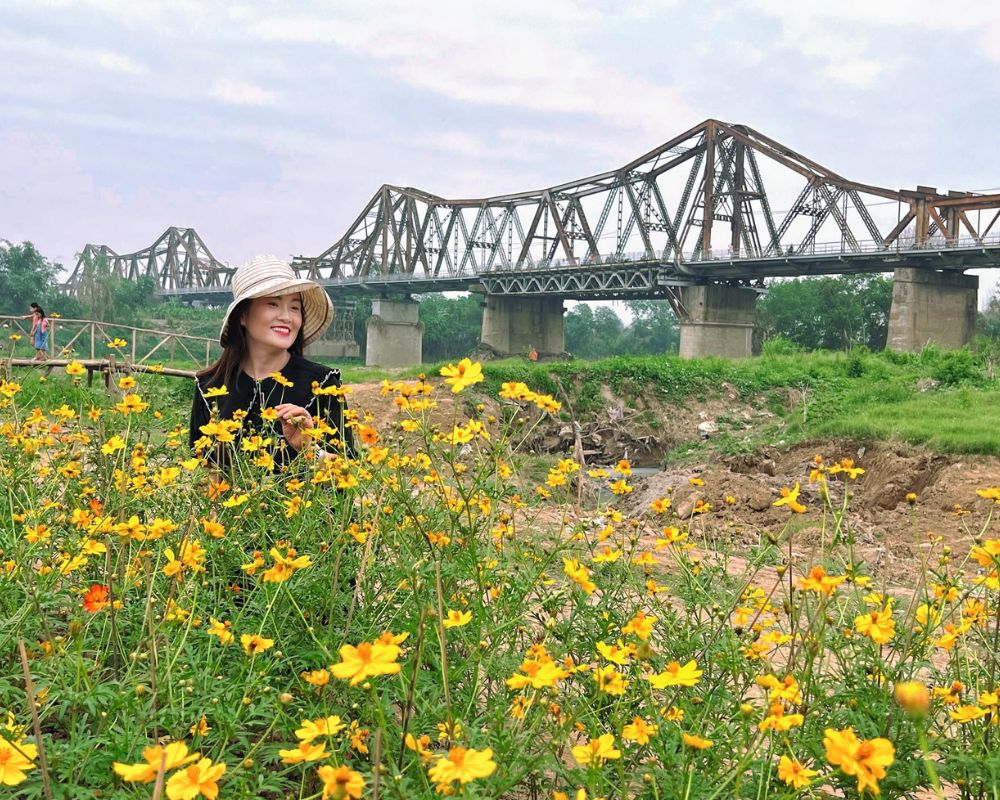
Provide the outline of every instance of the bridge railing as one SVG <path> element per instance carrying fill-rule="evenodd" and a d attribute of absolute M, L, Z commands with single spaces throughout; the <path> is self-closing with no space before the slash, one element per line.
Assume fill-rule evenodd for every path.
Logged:
<path fill-rule="evenodd" d="M 161 364 L 171 366 L 179 362 L 205 367 L 217 358 L 220 348 L 216 339 L 99 321 L 62 318 L 49 318 L 48 331 L 48 354 L 53 357 L 67 355 L 94 360 L 104 358 L 116 351 L 135 364 Z M 21 317 L 0 315 L 0 328 L 7 337 L 20 336 L 20 341 L 15 342 L 15 350 L 19 347 L 33 350 L 30 334 L 31 320 Z M 126 344 L 113 348 L 108 346 L 117 340 Z"/>
<path fill-rule="evenodd" d="M 887 245 L 879 240 L 860 240 L 854 247 L 843 241 L 812 243 L 804 246 L 790 245 L 780 251 L 747 257 L 744 252 L 737 253 L 730 248 L 713 250 L 709 253 L 688 251 L 679 259 L 683 263 L 726 261 L 737 259 L 770 260 L 781 260 L 793 257 L 864 254 L 900 254 L 1000 247 L 1000 231 L 983 237 L 968 236 L 953 238 L 936 236 L 919 245 L 913 239 L 899 238 Z M 672 259 L 652 258 L 645 252 L 630 252 L 618 257 L 603 257 L 600 263 L 591 258 L 579 258 L 575 263 L 565 258 L 539 260 L 517 267 L 504 265 L 476 271 L 464 270 L 439 276 L 444 279 L 468 278 L 474 279 L 476 275 L 564 268 L 593 267 L 611 267 L 620 264 L 660 262 L 666 264 L 673 263 Z M 368 282 L 382 284 L 417 282 L 434 279 L 425 277 L 420 273 L 396 273 L 368 275 L 361 279 L 354 275 L 323 279 L 323 285 L 355 285 Z"/>

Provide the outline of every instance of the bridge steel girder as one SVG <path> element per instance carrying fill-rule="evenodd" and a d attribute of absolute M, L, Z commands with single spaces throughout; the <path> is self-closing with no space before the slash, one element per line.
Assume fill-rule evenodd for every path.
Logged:
<path fill-rule="evenodd" d="M 476 199 L 447 199 L 416 188 L 382 185 L 344 234 L 320 255 L 292 259 L 298 273 L 324 284 L 335 295 L 419 293 L 488 285 L 500 293 L 554 293 L 569 297 L 659 297 L 666 286 L 796 275 L 889 271 L 902 262 L 925 268 L 955 270 L 1000 264 L 1000 194 L 940 193 L 932 186 L 900 191 L 852 181 L 747 126 L 708 119 L 619 168 L 544 189 Z M 106 258 L 111 273 L 124 279 L 153 278 L 161 295 L 219 297 L 228 289 L 233 269 L 217 261 L 192 228 L 169 228 L 149 248 L 122 256 L 105 245 L 86 245 L 67 284 L 68 291 L 78 291 L 91 264 Z"/>
<path fill-rule="evenodd" d="M 469 281 L 502 274 L 504 287 L 518 287 L 517 273 L 571 268 L 583 276 L 622 260 L 685 264 L 685 276 L 710 276 L 714 262 L 744 259 L 749 263 L 779 255 L 803 256 L 804 275 L 809 256 L 835 239 L 843 254 L 859 254 L 871 249 L 940 248 L 958 242 L 960 233 L 981 246 L 1000 215 L 1000 195 L 942 194 L 929 187 L 898 191 L 851 180 L 749 127 L 709 119 L 618 169 L 540 190 L 476 199 L 446 199 L 416 188 L 383 185 L 340 240 L 315 257 L 296 257 L 295 266 L 315 279 L 362 285 L 390 277 L 413 282 Z M 559 277 L 545 285 L 573 292 L 572 282 Z M 590 282 L 610 288 L 609 278 L 598 276 Z M 683 250 L 697 228 L 692 252 Z M 612 225 L 617 204 L 617 226 Z"/>
<path fill-rule="evenodd" d="M 128 254 L 119 254 L 106 245 L 87 244 L 78 256 L 74 270 L 62 288 L 70 294 L 86 291 L 87 284 L 104 261 L 110 275 L 124 280 L 137 281 L 145 276 L 152 279 L 158 292 L 164 293 L 191 288 L 220 288 L 228 286 L 233 269 L 216 259 L 195 230 L 191 228 L 170 227 L 147 248 Z"/>

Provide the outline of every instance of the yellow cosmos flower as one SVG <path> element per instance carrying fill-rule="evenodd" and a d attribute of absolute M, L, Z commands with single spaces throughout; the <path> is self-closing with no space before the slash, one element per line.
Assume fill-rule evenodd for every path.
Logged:
<path fill-rule="evenodd" d="M 623 634 L 633 633 L 640 639 L 647 642 L 653 631 L 654 624 L 657 620 L 657 617 L 645 614 L 643 611 L 638 611 L 633 617 L 622 629 Z"/>
<path fill-rule="evenodd" d="M 330 755 L 325 749 L 325 743 L 321 742 L 316 744 L 311 741 L 300 741 L 298 747 L 291 749 L 281 749 L 277 752 L 281 758 L 283 764 L 294 764 L 322 760 Z"/>
<path fill-rule="evenodd" d="M 337 800 L 344 800 L 344 798 L 351 798 L 355 800 L 362 797 L 365 785 L 364 778 L 360 773 L 345 766 L 334 767 L 325 765 L 318 768 L 317 773 L 323 784 L 323 790 L 322 797 Z"/>
<path fill-rule="evenodd" d="M 442 623 L 444 628 L 453 628 L 465 626 L 472 620 L 472 611 L 463 612 L 456 610 L 449 610 L 446 617 Z"/>
<path fill-rule="evenodd" d="M 16 786 L 27 779 L 27 772 L 35 768 L 33 761 L 37 756 L 37 746 L 20 741 L 16 743 L 0 737 L 0 786 Z"/>
<path fill-rule="evenodd" d="M 505 681 L 509 687 L 516 690 L 529 686 L 536 689 L 556 686 L 557 682 L 566 678 L 569 673 L 546 655 L 542 657 L 525 659 L 520 666 L 521 674 L 516 673 Z"/>
<path fill-rule="evenodd" d="M 245 653 L 250 656 L 254 656 L 272 648 L 276 642 L 272 639 L 263 637 L 259 634 L 243 634 L 240 638 L 241 645 Z"/>
<path fill-rule="evenodd" d="M 218 620 L 210 616 L 210 625 L 206 632 L 210 635 L 217 637 L 222 645 L 227 646 L 235 641 L 235 635 L 230 631 L 231 623 L 227 621 L 223 622 Z"/>
<path fill-rule="evenodd" d="M 177 772 L 167 781 L 166 788 L 167 797 L 171 800 L 193 800 L 201 794 L 209 800 L 215 800 L 218 796 L 219 791 L 217 781 L 226 772 L 226 763 L 214 764 L 209 758 L 203 758 L 196 762 Z"/>
<path fill-rule="evenodd" d="M 430 768 L 428 773 L 431 780 L 439 786 L 446 786 L 456 781 L 463 785 L 472 781 L 489 776 L 495 771 L 496 765 L 492 758 L 492 750 L 487 748 L 480 751 L 470 748 L 456 746 L 449 749 L 447 756 L 441 758 Z"/>
<path fill-rule="evenodd" d="M 144 412 L 148 407 L 148 403 L 144 402 L 140 395 L 129 393 L 124 395 L 122 399 L 115 405 L 115 409 L 124 415 Z"/>
<path fill-rule="evenodd" d="M 114 435 L 101 447 L 101 452 L 105 455 L 111 455 L 125 448 L 126 445 L 124 440 L 119 435 Z"/>
<path fill-rule="evenodd" d="M 672 501 L 668 498 L 660 498 L 653 501 L 650 505 L 651 510 L 655 513 L 661 514 L 666 512 L 672 507 Z"/>
<path fill-rule="evenodd" d="M 302 720 L 301 725 L 295 732 L 296 737 L 302 742 L 311 742 L 315 739 L 324 736 L 333 736 L 343 730 L 346 726 L 338 715 L 332 715 L 326 717 L 313 720 Z"/>
<path fill-rule="evenodd" d="M 804 716 L 801 714 L 785 714 L 785 710 L 783 704 L 779 701 L 771 704 L 769 711 L 769 715 L 762 720 L 758 725 L 760 732 L 765 732 L 769 730 L 773 730 L 777 732 L 788 732 L 791 728 L 800 726 L 804 724 Z"/>
<path fill-rule="evenodd" d="M 441 368 L 440 373 L 445 379 L 445 383 L 451 386 L 453 393 L 459 393 L 469 386 L 484 381 L 481 365 L 477 362 L 473 362 L 468 358 L 464 358 L 457 365 L 451 364 Z"/>
<path fill-rule="evenodd" d="M 608 666 L 599 667 L 594 670 L 592 676 L 593 680 L 597 683 L 599 691 L 612 695 L 619 696 L 623 694 L 628 685 L 628 681 L 625 680 L 624 675 L 616 671 L 613 665 L 606 665 Z"/>
<path fill-rule="evenodd" d="M 713 744 L 713 740 L 706 739 L 696 735 L 686 733 L 682 733 L 682 739 L 684 744 L 695 749 L 702 750 L 710 748 Z"/>
<path fill-rule="evenodd" d="M 81 363 L 74 359 L 66 367 L 66 372 L 68 375 L 76 377 L 81 376 L 86 373 L 86 368 Z"/>
<path fill-rule="evenodd" d="M 622 739 L 629 741 L 634 741 L 641 745 L 645 745 L 649 742 L 651 737 L 656 735 L 658 731 L 658 725 L 649 723 L 637 715 L 631 723 L 625 726 L 622 731 Z"/>
<path fill-rule="evenodd" d="M 951 719 L 961 724 L 965 724 L 982 718 L 987 715 L 987 711 L 977 706 L 967 705 L 963 705 L 949 712 Z"/>
<path fill-rule="evenodd" d="M 363 642 L 357 646 L 345 644 L 339 650 L 342 661 L 330 667 L 331 674 L 340 679 L 349 679 L 352 686 L 356 685 L 369 677 L 380 675 L 397 674 L 402 668 L 396 661 L 403 651 L 396 645 L 377 641 L 373 643 Z"/>
<path fill-rule="evenodd" d="M 1000 539 L 986 539 L 982 545 L 973 547 L 969 554 L 981 567 L 990 567 L 995 565 L 1000 557 Z"/>
<path fill-rule="evenodd" d="M 777 776 L 788 785 L 796 789 L 802 789 L 808 787 L 818 772 L 807 768 L 799 762 L 791 759 L 786 756 L 781 756 L 778 767 Z"/>
<path fill-rule="evenodd" d="M 183 742 L 172 742 L 163 747 L 158 745 L 144 748 L 143 755 L 146 763 L 129 764 L 114 762 L 112 766 L 115 773 L 125 781 L 130 782 L 149 783 L 154 781 L 162 764 L 164 772 L 187 765 L 201 757 L 199 753 L 188 754 L 187 745 Z"/>
<path fill-rule="evenodd" d="M 899 704 L 908 714 L 916 716 L 926 714 L 930 706 L 930 692 L 924 684 L 916 681 L 898 682 L 894 688 L 894 697 Z"/>
<path fill-rule="evenodd" d="M 271 373 L 268 376 L 277 383 L 282 386 L 288 388 L 293 388 L 294 383 L 283 376 L 280 371 Z"/>
<path fill-rule="evenodd" d="M 861 634 L 869 637 L 878 644 L 882 645 L 887 643 L 895 636 L 895 622 L 892 617 L 891 606 L 887 606 L 880 611 L 873 611 L 856 617 L 855 628 Z"/>
<path fill-rule="evenodd" d="M 807 507 L 798 502 L 800 490 L 800 484 L 797 482 L 792 490 L 782 487 L 780 499 L 771 504 L 775 507 L 786 506 L 795 513 L 803 513 L 807 511 Z"/>
<path fill-rule="evenodd" d="M 536 395 L 527 385 L 522 382 L 503 382 L 498 396 L 508 399 L 531 402 L 535 399 Z"/>
<path fill-rule="evenodd" d="M 828 576 L 823 566 L 814 566 L 807 577 L 799 579 L 798 584 L 799 588 L 806 591 L 813 591 L 828 596 L 832 595 L 839 585 L 846 580 L 846 576 Z"/>
<path fill-rule="evenodd" d="M 287 557 L 282 555 L 277 548 L 272 548 L 269 552 L 275 563 L 272 567 L 266 570 L 262 575 L 264 581 L 280 583 L 286 581 L 298 570 L 306 568 L 313 564 L 309 555 L 295 556 L 294 551 L 290 550 Z"/>
<path fill-rule="evenodd" d="M 880 793 L 878 781 L 885 777 L 888 768 L 894 761 L 895 750 L 893 744 L 887 739 L 881 737 L 869 740 L 859 740 L 852 728 L 837 730 L 825 729 L 824 742 L 828 762 L 835 766 L 839 766 L 844 773 L 858 779 L 858 792 L 862 793 L 869 789 L 876 795 Z"/>
<path fill-rule="evenodd" d="M 692 687 L 698 684 L 703 671 L 698 669 L 695 661 L 691 660 L 682 667 L 677 661 L 671 661 L 663 672 L 647 676 L 647 680 L 654 688 L 659 689 L 676 686 Z"/>
<path fill-rule="evenodd" d="M 563 558 L 564 568 L 564 573 L 588 595 L 592 594 L 596 589 L 596 585 L 589 578 L 589 570 L 584 566 L 580 565 L 576 559 Z"/>
<path fill-rule="evenodd" d="M 208 399 L 219 397 L 227 396 L 229 393 L 227 386 L 224 384 L 220 386 L 207 388 L 204 393 L 204 397 Z"/>
<path fill-rule="evenodd" d="M 330 679 L 330 672 L 326 669 L 320 669 L 311 671 L 304 671 L 299 675 L 304 681 L 318 689 L 328 684 Z"/>
<path fill-rule="evenodd" d="M 600 766 L 607 760 L 621 759 L 621 751 L 615 748 L 615 742 L 613 734 L 604 734 L 596 739 L 590 740 L 584 744 L 572 748 L 573 755 L 579 766 Z"/>

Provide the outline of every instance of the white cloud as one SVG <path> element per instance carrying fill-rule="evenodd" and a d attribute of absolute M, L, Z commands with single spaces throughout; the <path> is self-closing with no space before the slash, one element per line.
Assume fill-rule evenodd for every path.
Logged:
<path fill-rule="evenodd" d="M 747 5 L 776 18 L 784 29 L 783 44 L 794 48 L 806 55 L 826 61 L 831 65 L 846 57 L 847 61 L 867 61 L 871 64 L 849 66 L 841 72 L 846 81 L 865 88 L 871 84 L 862 78 L 873 71 L 893 68 L 897 58 L 884 59 L 885 44 L 880 38 L 880 31 L 913 29 L 973 34 L 982 56 L 1000 61 L 1000 19 L 995 2 L 979 0 L 950 0 L 945 7 L 937 0 L 800 0 L 746 0 Z M 879 65 L 877 54 L 884 57 Z"/>
<path fill-rule="evenodd" d="M 128 57 L 123 55 L 109 52 L 99 52 L 95 54 L 95 60 L 98 65 L 106 70 L 121 72 L 133 75 L 141 75 L 145 73 L 146 69 Z"/>
<path fill-rule="evenodd" d="M 629 70 L 622 59 L 601 59 L 601 48 L 590 46 L 583 33 L 600 35 L 602 16 L 570 3 L 445 3 L 430 7 L 384 0 L 359 12 L 343 11 L 338 15 L 263 18 L 248 24 L 247 32 L 262 41 L 333 45 L 355 55 L 376 60 L 395 77 L 410 86 L 461 103 L 493 105 L 521 111 L 578 115 L 620 128 L 671 131 L 688 126 L 696 119 L 683 92 L 666 81 L 652 81 Z"/>
<path fill-rule="evenodd" d="M 822 70 L 822 74 L 826 77 L 858 89 L 866 89 L 872 86 L 890 67 L 887 63 L 876 59 L 860 58 L 832 61 L 826 64 Z"/>
<path fill-rule="evenodd" d="M 226 78 L 221 78 L 214 83 L 210 91 L 210 96 L 227 103 L 245 106 L 272 106 L 278 103 L 280 95 L 276 92 L 265 89 L 257 85 L 244 81 Z"/>
<path fill-rule="evenodd" d="M 136 76 L 144 75 L 147 71 L 142 64 L 125 55 L 105 50 L 98 50 L 77 47 L 40 36 L 24 36 L 0 27 L 0 36 L 8 53 L 16 53 L 36 59 L 50 61 L 59 61 L 81 67 L 96 66 L 104 70 Z"/>

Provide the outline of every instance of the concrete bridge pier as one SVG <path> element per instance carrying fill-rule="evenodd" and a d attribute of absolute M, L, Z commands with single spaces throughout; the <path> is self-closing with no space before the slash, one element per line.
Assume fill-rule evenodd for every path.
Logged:
<path fill-rule="evenodd" d="M 565 352 L 565 333 L 563 300 L 557 297 L 511 297 L 499 295 L 487 295 L 484 306 L 481 341 L 503 355 L 525 355 L 533 348 L 541 355 L 559 355 Z"/>
<path fill-rule="evenodd" d="M 373 300 L 372 313 L 367 322 L 366 366 L 406 366 L 420 364 L 422 359 L 422 336 L 424 327 L 419 318 L 419 303 L 409 298 L 380 298 Z"/>
<path fill-rule="evenodd" d="M 926 269 L 901 267 L 895 269 L 887 342 L 889 349 L 901 352 L 916 352 L 931 342 L 945 349 L 958 349 L 971 342 L 975 331 L 979 277 L 952 271 L 942 272 Z"/>
<path fill-rule="evenodd" d="M 683 358 L 696 358 L 706 356 L 717 356 L 727 358 L 745 358 L 751 356 L 756 304 L 758 293 L 754 289 L 715 284 L 684 287 L 679 291 L 686 315 L 680 318 L 680 332 L 679 355 Z"/>

